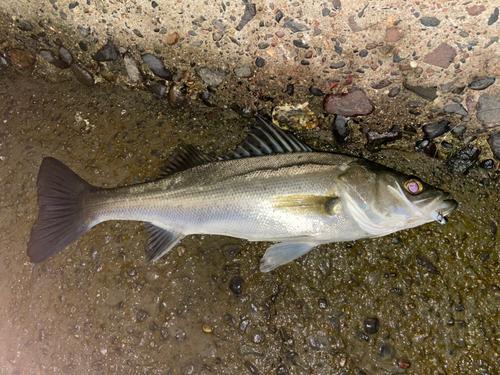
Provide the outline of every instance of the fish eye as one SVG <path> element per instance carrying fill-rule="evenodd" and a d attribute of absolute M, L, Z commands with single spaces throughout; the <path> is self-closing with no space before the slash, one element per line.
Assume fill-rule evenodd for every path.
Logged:
<path fill-rule="evenodd" d="M 422 182 L 414 178 L 410 178 L 404 182 L 404 187 L 406 191 L 413 195 L 416 195 L 423 191 L 423 186 Z"/>

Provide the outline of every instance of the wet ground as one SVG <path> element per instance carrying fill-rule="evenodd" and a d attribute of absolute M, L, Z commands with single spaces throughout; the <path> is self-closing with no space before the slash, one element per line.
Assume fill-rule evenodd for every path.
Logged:
<path fill-rule="evenodd" d="M 460 373 L 495 374 L 500 367 L 499 346 L 500 269 L 497 234 L 499 198 L 499 175 L 476 167 L 467 175 L 450 175 L 442 160 L 432 159 L 401 143 L 374 154 L 364 151 L 361 143 L 338 148 L 328 135 L 329 129 L 304 131 L 299 135 L 321 148 L 359 154 L 406 173 L 410 173 L 450 192 L 460 205 L 445 227 L 434 223 L 378 239 L 321 246 L 304 257 L 267 274 L 259 273 L 259 260 L 269 245 L 216 236 L 194 236 L 187 238 L 162 260 L 147 265 L 143 249 L 146 239 L 139 222 L 107 222 L 97 226 L 62 253 L 39 265 L 29 263 L 25 252 L 30 230 L 37 216 L 36 177 L 43 156 L 53 156 L 67 164 L 88 181 L 102 187 L 144 182 L 156 177 L 162 161 L 182 141 L 219 156 L 242 140 L 252 120 L 244 120 L 232 111 L 213 110 L 197 104 L 176 112 L 144 91 L 123 91 L 104 86 L 88 88 L 74 81 L 56 84 L 21 74 L 0 75 L 0 265 L 0 373 L 11 374 L 276 374 L 456 374 Z"/>

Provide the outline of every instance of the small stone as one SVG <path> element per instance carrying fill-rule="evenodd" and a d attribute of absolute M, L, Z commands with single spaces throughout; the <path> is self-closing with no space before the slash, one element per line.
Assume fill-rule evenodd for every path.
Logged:
<path fill-rule="evenodd" d="M 222 251 L 226 258 L 228 260 L 232 261 L 242 249 L 242 246 L 241 246 L 237 244 L 229 244 L 222 247 Z"/>
<path fill-rule="evenodd" d="M 106 44 L 101 47 L 98 51 L 92 58 L 96 61 L 100 62 L 111 61 L 115 61 L 119 59 L 120 54 L 118 49 L 110 39 Z"/>
<path fill-rule="evenodd" d="M 142 310 L 139 310 L 136 315 L 136 319 L 139 323 L 144 321 L 148 316 L 149 315 L 146 311 Z"/>
<path fill-rule="evenodd" d="M 372 43 L 368 43 L 365 47 L 366 50 L 372 50 L 374 49 L 379 45 L 376 43 L 371 42 Z"/>
<path fill-rule="evenodd" d="M 495 81 L 495 77 L 487 77 L 479 79 L 478 79 L 470 83 L 469 86 L 472 90 L 483 90 L 487 88 L 492 85 Z"/>
<path fill-rule="evenodd" d="M 71 69 L 73 73 L 77 79 L 79 81 L 83 84 L 90 87 L 94 85 L 95 82 L 92 73 L 91 73 L 80 64 L 71 64 Z"/>
<path fill-rule="evenodd" d="M 208 66 L 204 66 L 196 68 L 196 72 L 200 77 L 204 83 L 211 87 L 216 87 L 220 85 L 224 80 L 227 74 L 224 70 L 220 69 L 214 69 Z"/>
<path fill-rule="evenodd" d="M 306 44 L 302 41 L 297 39 L 295 40 L 293 40 L 293 45 L 299 48 L 308 49 L 309 47 L 310 46 Z"/>
<path fill-rule="evenodd" d="M 305 31 L 310 30 L 310 28 L 306 25 L 299 23 L 294 20 L 289 18 L 285 18 L 284 25 L 285 28 L 289 28 L 293 33 Z"/>
<path fill-rule="evenodd" d="M 315 86 L 311 86 L 309 90 L 313 95 L 318 96 L 323 96 L 325 95 L 319 88 Z"/>
<path fill-rule="evenodd" d="M 495 163 L 493 159 L 487 159 L 483 161 L 479 164 L 479 168 L 480 167 L 484 169 L 494 169 L 495 167 Z"/>
<path fill-rule="evenodd" d="M 347 64 L 343 61 L 338 61 L 340 62 L 332 63 L 330 66 L 331 69 L 338 69 L 343 67 Z"/>
<path fill-rule="evenodd" d="M 343 49 L 341 46 L 337 45 L 335 45 L 334 48 L 335 52 L 339 55 L 342 55 Z"/>
<path fill-rule="evenodd" d="M 152 54 L 146 54 L 140 56 L 144 62 L 153 73 L 157 76 L 163 79 L 170 81 L 172 80 L 173 76 L 172 72 L 166 68 L 162 59 Z"/>
<path fill-rule="evenodd" d="M 385 132 L 379 133 L 374 131 L 370 131 L 366 133 L 367 142 L 366 147 L 369 151 L 373 151 L 378 150 L 381 146 L 391 142 L 393 142 L 402 138 L 402 132 L 399 131 L 395 132 Z"/>
<path fill-rule="evenodd" d="M 486 10 L 486 9 L 484 5 L 474 5 L 468 8 L 467 7 L 467 11 L 470 16 L 476 16 L 480 14 Z"/>
<path fill-rule="evenodd" d="M 31 23 L 25 20 L 21 20 L 23 21 L 20 21 L 17 27 L 22 31 L 32 31 L 33 29 L 33 27 Z"/>
<path fill-rule="evenodd" d="M 20 49 L 15 48 L 10 50 L 10 57 L 13 65 L 21 69 L 31 68 L 35 66 L 36 58 L 29 53 L 28 51 Z"/>
<path fill-rule="evenodd" d="M 405 368 L 403 369 L 409 368 L 411 367 L 411 363 L 408 359 L 404 358 L 400 358 L 397 363 L 399 368 Z"/>
<path fill-rule="evenodd" d="M 285 364 L 280 364 L 276 369 L 276 375 L 288 375 L 289 373 L 289 371 Z"/>
<path fill-rule="evenodd" d="M 180 34 L 177 32 L 173 32 L 175 33 L 167 34 L 165 38 L 165 42 L 169 45 L 173 45 L 177 44 L 180 38 Z"/>
<path fill-rule="evenodd" d="M 283 17 L 284 16 L 282 11 L 280 10 L 279 10 L 275 17 L 276 22 L 278 22 L 279 23 Z"/>
<path fill-rule="evenodd" d="M 377 352 L 377 356 L 379 360 L 381 360 L 388 361 L 393 359 L 395 354 L 395 352 L 393 346 L 387 343 L 386 344 L 382 344 L 379 348 Z"/>
<path fill-rule="evenodd" d="M 260 68 L 264 67 L 264 66 L 266 63 L 265 59 L 261 57 L 257 57 L 256 61 L 255 62 L 256 66 Z"/>
<path fill-rule="evenodd" d="M 465 125 L 459 125 L 452 128 L 451 131 L 455 137 L 459 138 L 460 137 L 466 132 L 467 128 Z"/>
<path fill-rule="evenodd" d="M 179 109 L 183 107 L 188 103 L 187 96 L 187 87 L 184 85 L 171 84 L 168 95 L 168 99 L 170 106 L 174 109 Z"/>
<path fill-rule="evenodd" d="M 129 81 L 131 85 L 136 85 L 142 82 L 142 76 L 137 66 L 137 61 L 134 59 L 130 53 L 126 53 L 124 56 L 124 63 L 127 73 Z"/>
<path fill-rule="evenodd" d="M 364 322 L 364 328 L 366 333 L 369 334 L 376 334 L 379 330 L 379 320 L 376 318 L 366 318 Z"/>
<path fill-rule="evenodd" d="M 426 63 L 443 68 L 447 68 L 453 61 L 457 54 L 456 50 L 447 43 L 443 42 L 435 49 L 430 53 L 425 56 L 423 61 Z"/>
<path fill-rule="evenodd" d="M 437 27 L 440 23 L 441 21 L 434 17 L 422 17 L 420 21 L 422 24 L 423 25 L 427 27 Z"/>
<path fill-rule="evenodd" d="M 486 126 L 491 127 L 500 125 L 500 100 L 488 94 L 482 94 L 479 98 L 477 107 L 477 111 L 476 115 L 478 120 Z"/>
<path fill-rule="evenodd" d="M 422 129 L 425 134 L 427 139 L 433 139 L 442 135 L 448 131 L 449 131 L 449 121 L 443 120 L 436 123 L 432 123 L 424 125 Z"/>
<path fill-rule="evenodd" d="M 332 128 L 333 133 L 335 140 L 339 143 L 345 143 L 348 138 L 350 134 L 350 129 L 348 125 L 348 123 L 350 119 L 350 117 L 346 117 L 339 115 L 338 114 L 335 118 Z"/>
<path fill-rule="evenodd" d="M 253 77 L 254 74 L 253 69 L 249 66 L 243 66 L 241 67 L 235 68 L 233 71 L 237 78 L 249 78 Z"/>
<path fill-rule="evenodd" d="M 469 33 L 467 31 L 463 30 L 462 29 L 459 33 L 460 36 L 464 38 L 468 38 L 469 37 Z"/>
<path fill-rule="evenodd" d="M 447 105 L 442 109 L 447 113 L 450 113 L 457 114 L 462 116 L 462 121 L 470 121 L 470 118 L 468 113 L 462 105 L 463 104 L 458 103 L 455 103 Z"/>
<path fill-rule="evenodd" d="M 388 79 L 384 79 L 375 84 L 373 84 L 370 86 L 374 89 L 380 89 L 384 88 L 388 86 L 393 82 Z"/>
<path fill-rule="evenodd" d="M 331 12 L 330 9 L 326 8 L 323 8 L 322 11 L 322 16 L 325 17 L 329 16 Z"/>
<path fill-rule="evenodd" d="M 400 40 L 404 35 L 404 33 L 399 27 L 395 26 L 391 26 L 386 29 L 385 41 L 389 43 L 394 43 Z"/>
<path fill-rule="evenodd" d="M 249 22 L 255 17 L 256 13 L 256 5 L 253 3 L 247 3 L 246 5 L 245 3 L 245 8 L 244 13 L 237 27 L 236 26 L 236 30 L 241 31 L 245 25 Z"/>
<path fill-rule="evenodd" d="M 257 47 L 262 50 L 265 49 L 266 49 L 270 46 L 269 43 L 265 42 L 261 42 L 259 43 L 258 43 Z"/>
<path fill-rule="evenodd" d="M 467 174 L 470 168 L 476 163 L 478 159 L 480 154 L 480 150 L 471 145 L 468 145 L 456 154 L 452 154 L 448 159 L 447 164 L 449 168 L 450 172 L 454 173 Z"/>
<path fill-rule="evenodd" d="M 85 38 L 91 35 L 91 31 L 90 27 L 85 27 L 81 25 L 78 25 L 77 28 L 78 33 L 83 37 Z"/>
<path fill-rule="evenodd" d="M 395 87 L 394 87 L 389 91 L 388 96 L 392 98 L 392 97 L 396 97 L 399 93 L 401 88 L 399 87 L 401 86 L 397 86 Z"/>
<path fill-rule="evenodd" d="M 497 21 L 499 17 L 499 9 L 497 6 L 494 11 L 490 16 L 487 23 L 488 25 L 489 26 L 490 26 L 497 22 Z"/>
<path fill-rule="evenodd" d="M 206 106 L 211 107 L 215 107 L 214 98 L 214 97 L 211 91 L 207 90 L 204 90 L 199 96 L 199 97 Z"/>
<path fill-rule="evenodd" d="M 500 132 L 495 132 L 490 135 L 488 139 L 488 143 L 492 152 L 497 159 L 500 160 Z"/>
<path fill-rule="evenodd" d="M 219 31 L 214 31 L 212 35 L 213 42 L 214 41 L 216 42 L 219 41 L 223 38 L 224 34 L 223 32 Z"/>
<path fill-rule="evenodd" d="M 135 35 L 140 38 L 143 38 L 143 36 L 141 32 L 137 29 L 134 29 L 132 30 Z"/>
<path fill-rule="evenodd" d="M 440 273 L 437 267 L 426 257 L 422 255 L 417 255 L 416 259 L 418 264 L 425 269 L 428 273 L 439 275 Z"/>
<path fill-rule="evenodd" d="M 288 83 L 285 91 L 288 95 L 292 96 L 294 93 L 294 84 L 290 83 L 289 84 Z"/>
<path fill-rule="evenodd" d="M 229 283 L 229 287 L 233 293 L 237 294 L 241 294 L 243 289 L 244 281 L 240 276 L 236 276 L 232 278 Z"/>
<path fill-rule="evenodd" d="M 324 110 L 329 113 L 349 117 L 370 114 L 375 108 L 372 102 L 368 98 L 363 90 L 358 88 L 350 88 L 346 94 L 330 94 L 326 96 L 323 102 Z"/>
<path fill-rule="evenodd" d="M 368 55 L 368 51 L 366 49 L 362 49 L 359 53 L 359 56 L 363 58 L 367 56 Z"/>
<path fill-rule="evenodd" d="M 148 91 L 150 91 L 156 98 L 160 98 L 164 96 L 166 92 L 167 87 L 165 84 L 158 82 L 148 86 Z"/>
<path fill-rule="evenodd" d="M 413 92 L 419 96 L 430 101 L 436 100 L 437 96 L 437 89 L 438 88 L 434 87 L 414 86 L 410 85 L 405 82 L 404 85 L 405 88 Z"/>
<path fill-rule="evenodd" d="M 275 34 L 278 38 L 282 38 L 286 35 L 285 34 L 282 30 L 278 30 Z"/>

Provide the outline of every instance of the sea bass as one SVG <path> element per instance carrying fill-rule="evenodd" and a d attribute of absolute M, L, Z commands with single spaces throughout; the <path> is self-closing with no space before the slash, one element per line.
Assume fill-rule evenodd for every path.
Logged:
<path fill-rule="evenodd" d="M 195 234 L 223 235 L 255 241 L 267 241 L 278 242 L 268 248 L 262 259 L 260 268 L 264 273 L 298 258 L 320 244 L 378 237 L 434 221 L 445 224 L 445 217 L 456 209 L 457 202 L 448 198 L 448 193 L 426 184 L 416 177 L 407 175 L 361 158 L 336 153 L 316 152 L 290 134 L 257 116 L 255 125 L 242 143 L 226 157 L 217 159 L 187 145 L 165 162 L 162 179 L 152 182 L 117 188 L 98 188 L 87 183 L 61 162 L 51 157 L 43 158 L 37 181 L 39 215 L 32 229 L 26 252 L 33 263 L 43 262 L 64 249 L 97 224 L 109 220 L 131 220 L 144 222 L 149 236 L 146 248 L 148 260 L 159 259 L 170 250 L 185 236 Z"/>

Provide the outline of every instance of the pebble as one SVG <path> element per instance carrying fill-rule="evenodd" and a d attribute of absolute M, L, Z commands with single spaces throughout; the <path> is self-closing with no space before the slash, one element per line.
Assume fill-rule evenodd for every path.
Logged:
<path fill-rule="evenodd" d="M 204 82 L 206 84 L 211 87 L 216 87 L 220 85 L 224 80 L 227 74 L 224 70 L 220 69 L 213 69 L 208 66 L 204 66 L 196 68 L 196 72 Z"/>
<path fill-rule="evenodd" d="M 487 159 L 483 161 L 479 164 L 479 167 L 486 169 L 491 169 L 495 168 L 495 163 L 493 159 Z"/>
<path fill-rule="evenodd" d="M 387 343 L 380 345 L 377 352 L 377 356 L 379 360 L 381 360 L 388 361 L 393 359 L 395 355 L 395 352 L 393 346 Z"/>
<path fill-rule="evenodd" d="M 476 163 L 478 159 L 480 154 L 480 150 L 472 145 L 467 145 L 465 148 L 461 149 L 458 153 L 450 155 L 447 161 L 447 165 L 451 173 L 455 173 L 466 174 L 472 166 Z"/>
<path fill-rule="evenodd" d="M 157 76 L 168 81 L 172 80 L 173 76 L 171 71 L 165 67 L 163 60 L 156 56 L 148 53 L 140 56 L 144 62 L 153 73 Z"/>
<path fill-rule="evenodd" d="M 362 49 L 359 53 L 359 56 L 363 58 L 367 56 L 368 55 L 368 51 L 366 49 Z"/>
<path fill-rule="evenodd" d="M 279 10 L 275 17 L 276 22 L 278 22 L 279 23 L 283 17 L 284 16 L 282 11 L 280 10 Z"/>
<path fill-rule="evenodd" d="M 436 99 L 437 97 L 437 91 L 436 87 L 435 87 L 414 86 L 407 84 L 405 81 L 404 86 L 404 87 L 410 91 L 427 100 L 432 101 Z"/>
<path fill-rule="evenodd" d="M 22 31 L 32 31 L 33 29 L 33 27 L 31 23 L 25 20 L 23 20 L 16 26 Z"/>
<path fill-rule="evenodd" d="M 227 244 L 222 247 L 222 249 L 221 249 L 227 260 L 228 260 L 232 261 L 242 249 L 242 246 L 241 246 L 237 244 Z"/>
<path fill-rule="evenodd" d="M 342 55 L 343 49 L 341 46 L 337 45 L 335 45 L 334 48 L 335 52 L 339 55 Z"/>
<path fill-rule="evenodd" d="M 174 109 L 179 109 L 183 107 L 188 103 L 187 96 L 187 87 L 184 85 L 180 86 L 176 84 L 172 84 L 170 87 L 168 95 L 168 99 L 170 106 Z"/>
<path fill-rule="evenodd" d="M 373 104 L 368 98 L 363 90 L 358 88 L 350 88 L 346 94 L 330 94 L 326 96 L 323 102 L 323 107 L 325 111 L 329 113 L 348 117 L 362 115 L 367 115 L 373 112 L 374 108 L 375 108 Z"/>
<path fill-rule="evenodd" d="M 367 142 L 366 147 L 369 151 L 375 151 L 381 146 L 388 143 L 398 140 L 402 138 L 402 132 L 399 131 L 395 132 L 385 132 L 379 133 L 374 131 L 370 131 L 366 133 Z"/>
<path fill-rule="evenodd" d="M 256 13 L 256 5 L 253 3 L 247 3 L 246 5 L 245 3 L 245 8 L 244 13 L 237 27 L 236 26 L 236 30 L 241 31 L 245 25 L 249 22 L 255 17 Z"/>
<path fill-rule="evenodd" d="M 124 63 L 126 71 L 128 76 L 129 82 L 132 85 L 136 85 L 142 82 L 142 76 L 139 70 L 137 65 L 137 61 L 134 59 L 130 53 L 126 53 L 124 56 Z"/>
<path fill-rule="evenodd" d="M 489 26 L 490 26 L 497 22 L 497 21 L 499 17 L 499 9 L 497 6 L 494 11 L 490 16 L 487 23 L 488 25 Z"/>
<path fill-rule="evenodd" d="M 348 123 L 350 119 L 350 117 L 346 117 L 339 115 L 337 115 L 332 126 L 332 130 L 335 140 L 339 143 L 345 143 L 348 138 L 350 134 L 350 129 L 348 125 Z"/>
<path fill-rule="evenodd" d="M 119 59 L 120 54 L 117 47 L 114 44 L 110 39 L 106 44 L 101 47 L 94 56 L 92 56 L 93 60 L 100 62 L 111 61 L 115 61 Z"/>
<path fill-rule="evenodd" d="M 390 91 L 389 90 L 388 97 L 396 97 L 399 93 L 401 89 L 401 87 L 399 86 L 395 86 L 397 87 L 393 87 Z"/>
<path fill-rule="evenodd" d="M 316 337 L 309 337 L 308 340 L 309 345 L 312 350 L 316 351 L 327 350 L 330 348 L 330 344 L 327 338 L 323 336 L 318 336 Z"/>
<path fill-rule="evenodd" d="M 469 84 L 469 88 L 473 90 L 483 90 L 487 88 L 492 85 L 495 81 L 495 77 L 486 77 L 474 81 Z"/>
<path fill-rule="evenodd" d="M 254 73 L 252 67 L 248 66 L 243 66 L 241 67 L 235 68 L 233 71 L 237 78 L 249 78 L 253 77 Z"/>
<path fill-rule="evenodd" d="M 422 24 L 423 25 L 427 27 L 437 27 L 440 23 L 441 21 L 434 17 L 422 17 L 420 21 Z"/>
<path fill-rule="evenodd" d="M 418 68 L 415 68 L 414 72 L 416 72 L 414 73 L 418 75 L 422 74 L 423 70 L 424 69 L 420 67 L 416 67 Z"/>
<path fill-rule="evenodd" d="M 448 68 L 453 61 L 457 54 L 456 49 L 452 47 L 447 43 L 443 42 L 435 49 L 430 53 L 425 56 L 423 61 L 428 64 L 436 66 L 443 68 Z"/>
<path fill-rule="evenodd" d="M 379 45 L 376 43 L 370 42 L 372 43 L 368 43 L 365 47 L 366 50 L 370 50 L 374 49 Z"/>
<path fill-rule="evenodd" d="M 157 98 L 159 98 L 163 97 L 166 92 L 167 87 L 165 84 L 158 82 L 148 86 L 148 90 Z"/>
<path fill-rule="evenodd" d="M 432 123 L 424 125 L 422 129 L 427 139 L 433 139 L 442 135 L 448 131 L 449 131 L 449 121 L 443 120 L 436 123 Z"/>
<path fill-rule="evenodd" d="M 488 139 L 488 143 L 492 152 L 497 159 L 500 160 L 500 132 L 496 132 L 491 134 Z"/>
<path fill-rule="evenodd" d="M 444 112 L 449 113 L 457 114 L 462 116 L 461 121 L 466 122 L 470 121 L 471 119 L 468 113 L 464 107 L 459 103 L 455 103 L 447 105 L 443 108 Z"/>
<path fill-rule="evenodd" d="M 285 36 L 285 34 L 282 30 L 278 30 L 275 34 L 278 38 L 281 38 Z"/>
<path fill-rule="evenodd" d="M 308 49 L 309 47 L 309 45 L 300 40 L 296 39 L 294 40 L 293 41 L 293 45 L 299 48 Z"/>
<path fill-rule="evenodd" d="M 417 255 L 416 259 L 418 264 L 425 269 L 429 273 L 438 275 L 441 273 L 440 272 L 436 266 L 430 261 L 430 259 L 422 255 Z"/>
<path fill-rule="evenodd" d="M 142 310 L 139 310 L 136 315 L 136 319 L 139 323 L 144 321 L 148 316 L 149 315 L 146 311 Z"/>
<path fill-rule="evenodd" d="M 224 34 L 223 32 L 219 31 L 214 31 L 212 35 L 213 42 L 214 41 L 216 42 L 219 41 L 223 38 Z"/>
<path fill-rule="evenodd" d="M 229 287 L 233 293 L 237 294 L 241 294 L 242 290 L 243 290 L 244 280 L 240 276 L 236 276 L 232 278 L 229 283 Z"/>
<path fill-rule="evenodd" d="M 290 29 L 293 33 L 305 31 L 310 30 L 310 28 L 306 25 L 297 22 L 293 19 L 287 18 L 285 18 L 284 25 L 284 27 Z"/>
<path fill-rule="evenodd" d="M 384 88 L 388 86 L 393 82 L 388 79 L 384 79 L 375 84 L 373 84 L 370 86 L 374 89 L 380 89 Z"/>
<path fill-rule="evenodd" d="M 71 69 L 73 73 L 77 79 L 79 81 L 83 84 L 90 87 L 94 85 L 95 82 L 92 73 L 91 73 L 80 64 L 71 64 Z"/>
<path fill-rule="evenodd" d="M 28 51 L 20 49 L 14 48 L 10 50 L 10 57 L 13 65 L 19 68 L 23 69 L 30 68 L 34 67 L 36 60 L 37 59 L 28 52 Z"/>
<path fill-rule="evenodd" d="M 207 89 L 200 94 L 199 97 L 202 101 L 207 107 L 215 107 L 214 98 L 212 92 Z"/>
<path fill-rule="evenodd" d="M 464 38 L 465 38 L 469 37 L 469 33 L 467 31 L 463 30 L 462 29 L 459 33 L 460 36 Z"/>
<path fill-rule="evenodd" d="M 451 131 L 454 136 L 458 138 L 462 136 L 466 132 L 467 128 L 465 125 L 459 125 L 452 128 Z"/>
<path fill-rule="evenodd" d="M 327 8 L 323 8 L 322 11 L 322 16 L 325 17 L 329 16 L 331 12 L 331 10 Z"/>
<path fill-rule="evenodd" d="M 313 95 L 318 96 L 323 96 L 325 95 L 323 91 L 321 91 L 318 87 L 314 86 L 311 86 L 309 89 L 309 90 Z"/>
<path fill-rule="evenodd" d="M 332 63 L 330 66 L 331 69 L 338 69 L 343 67 L 347 64 L 343 61 L 338 61 L 340 62 Z"/>
<path fill-rule="evenodd" d="M 499 99 L 488 94 L 482 94 L 479 98 L 477 108 L 477 119 L 482 123 L 487 126 L 495 126 L 500 125 L 500 101 Z"/>
<path fill-rule="evenodd" d="M 379 320 L 376 318 L 366 318 L 364 322 L 364 328 L 366 333 L 369 334 L 376 334 L 379 330 Z"/>
<path fill-rule="evenodd" d="M 177 44 L 180 38 L 180 34 L 177 32 L 172 33 L 167 35 L 166 34 L 165 41 L 168 45 L 173 45 Z"/>
<path fill-rule="evenodd" d="M 392 43 L 394 43 L 400 40 L 404 35 L 404 33 L 399 27 L 395 26 L 391 26 L 386 29 L 385 42 Z"/>
<path fill-rule="evenodd" d="M 484 5 L 474 5 L 472 6 L 467 8 L 467 11 L 470 16 L 476 16 L 480 14 L 486 10 L 486 9 Z"/>
<path fill-rule="evenodd" d="M 266 63 L 265 59 L 261 57 L 257 57 L 255 62 L 256 66 L 262 68 L 260 67 L 264 67 Z"/>

